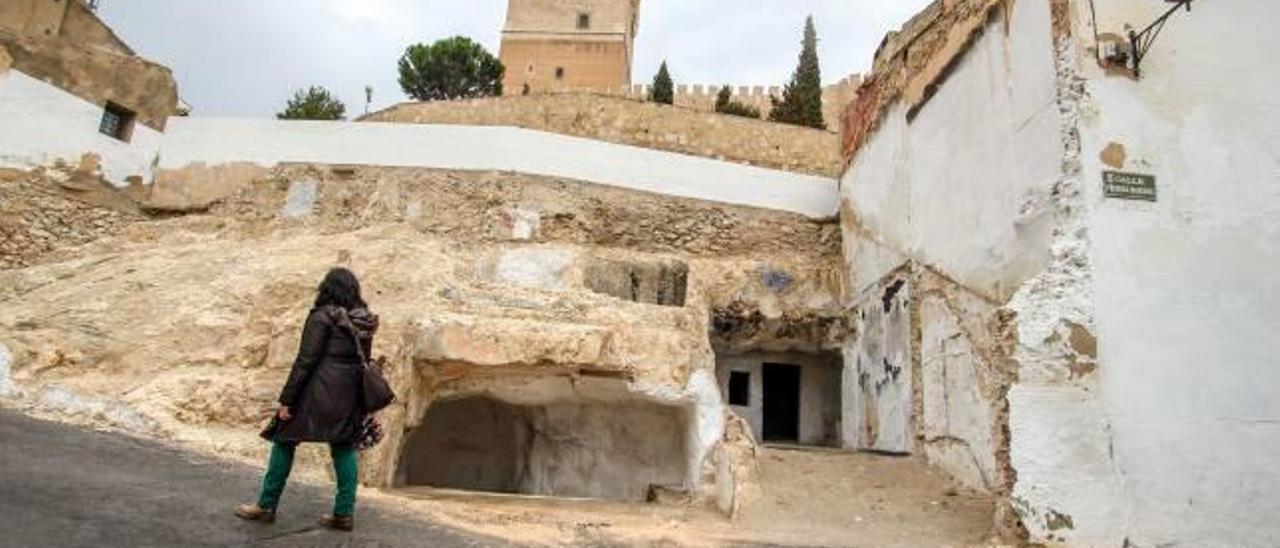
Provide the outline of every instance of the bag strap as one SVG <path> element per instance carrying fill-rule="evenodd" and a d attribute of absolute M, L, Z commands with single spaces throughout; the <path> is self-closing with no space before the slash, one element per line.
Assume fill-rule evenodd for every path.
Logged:
<path fill-rule="evenodd" d="M 338 321 L 338 325 L 353 339 L 362 368 L 368 368 L 369 364 L 368 358 L 365 353 L 358 334 L 345 309 L 338 307 L 333 307 L 330 312 Z"/>

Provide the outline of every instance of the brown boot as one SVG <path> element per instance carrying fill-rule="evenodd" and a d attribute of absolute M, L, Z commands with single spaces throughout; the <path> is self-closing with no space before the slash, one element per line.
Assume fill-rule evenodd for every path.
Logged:
<path fill-rule="evenodd" d="M 256 504 L 242 504 L 237 506 L 234 512 L 236 516 L 249 521 L 256 521 L 264 523 L 274 523 L 276 515 L 275 509 L 265 509 L 260 507 Z"/>
<path fill-rule="evenodd" d="M 324 514 L 319 518 L 318 523 L 322 526 L 331 529 L 350 532 L 354 527 L 354 521 L 353 516 L 344 516 L 328 514 Z"/>

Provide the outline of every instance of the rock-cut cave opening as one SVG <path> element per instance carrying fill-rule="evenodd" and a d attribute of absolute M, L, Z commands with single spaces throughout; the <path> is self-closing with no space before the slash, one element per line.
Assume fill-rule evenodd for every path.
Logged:
<path fill-rule="evenodd" d="M 536 405 L 514 404 L 487 396 L 470 396 L 433 402 L 419 425 L 407 431 L 397 472 L 397 483 L 402 486 L 424 486 L 482 492 L 594 498 L 627 501 L 645 501 L 654 487 L 682 489 L 686 478 L 687 413 L 684 408 L 637 400 L 610 401 L 562 400 Z"/>

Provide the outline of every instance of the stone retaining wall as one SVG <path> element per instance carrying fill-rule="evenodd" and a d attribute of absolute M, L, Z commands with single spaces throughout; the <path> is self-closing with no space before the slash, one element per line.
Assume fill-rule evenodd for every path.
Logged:
<path fill-rule="evenodd" d="M 71 197 L 78 192 L 55 184 L 37 174 L 26 175 L 14 172 L 0 172 L 0 270 L 19 268 L 39 263 L 59 251 L 85 244 L 103 237 L 119 233 L 124 227 L 135 220 L 135 216 Z"/>

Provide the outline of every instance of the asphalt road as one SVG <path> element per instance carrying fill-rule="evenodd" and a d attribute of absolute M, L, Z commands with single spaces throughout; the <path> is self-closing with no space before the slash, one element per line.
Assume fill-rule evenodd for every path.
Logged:
<path fill-rule="evenodd" d="M 500 539 L 477 537 L 424 520 L 410 520 L 361 500 L 354 534 L 328 531 L 314 525 L 315 518 L 331 506 L 331 489 L 294 483 L 288 487 L 277 523 L 268 525 L 242 521 L 231 514 L 234 504 L 254 498 L 262 470 L 209 458 L 189 455 L 158 443 L 32 419 L 10 411 L 0 410 L 0 547 L 180 547 L 191 546 L 334 547 L 423 547 L 506 546 Z"/>

